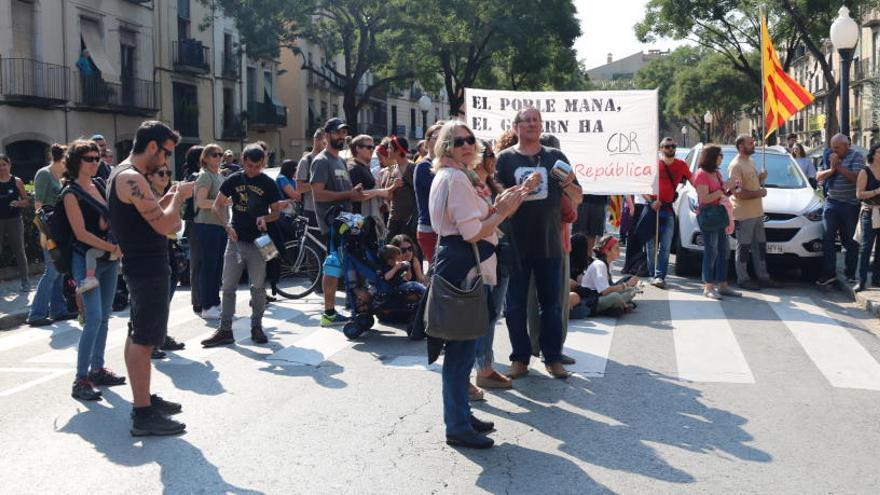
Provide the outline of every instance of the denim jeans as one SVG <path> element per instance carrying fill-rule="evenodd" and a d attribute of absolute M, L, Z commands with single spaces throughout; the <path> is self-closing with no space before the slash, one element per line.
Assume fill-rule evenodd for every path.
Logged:
<path fill-rule="evenodd" d="M 199 253 L 200 265 L 197 271 L 192 272 L 199 282 L 199 299 L 203 309 L 220 306 L 220 291 L 223 269 L 223 257 L 228 240 L 226 231 L 222 226 L 196 223 L 193 230 L 194 235 L 199 239 L 200 255 Z"/>
<path fill-rule="evenodd" d="M 470 412 L 469 397 L 468 393 L 471 369 L 475 360 L 477 340 L 469 340 L 465 341 L 446 341 L 442 373 L 442 387 L 444 420 L 447 435 L 467 433 L 473 431 L 469 420 Z"/>
<path fill-rule="evenodd" d="M 536 357 L 540 355 L 540 339 L 541 327 L 537 294 L 535 287 L 534 276 L 532 276 L 530 280 L 528 307 L 527 310 L 527 326 L 530 339 L 532 355 Z M 563 347 L 567 336 L 567 331 L 570 307 L 569 306 L 570 299 L 569 299 L 570 259 L 567 253 L 562 256 L 561 271 L 560 297 L 561 317 L 561 326 L 562 330 L 561 339 L 561 344 Z"/>
<path fill-rule="evenodd" d="M 823 245 L 823 254 L 824 258 L 823 271 L 823 276 L 833 276 L 836 272 L 836 257 L 835 240 L 839 230 L 842 244 L 845 250 L 845 275 L 854 276 L 856 271 L 858 259 L 858 245 L 853 239 L 859 216 L 860 205 L 841 202 L 829 199 L 825 203 L 823 215 L 824 230 Z"/>
<path fill-rule="evenodd" d="M 667 275 L 668 267 L 668 262 L 674 230 L 674 215 L 669 211 L 661 210 L 658 220 L 659 236 L 659 251 L 657 254 L 657 263 L 655 268 L 655 256 L 654 252 L 655 240 L 653 236 L 647 241 L 647 259 L 648 273 L 656 278 L 665 279 Z"/>
<path fill-rule="evenodd" d="M 490 320 L 486 334 L 476 340 L 476 359 L 474 365 L 475 370 L 485 369 L 492 366 L 494 359 L 494 354 L 493 349 L 495 329 L 498 320 L 502 312 L 508 285 L 509 277 L 499 274 L 496 286 L 486 286 L 487 298 L 490 305 Z"/>
<path fill-rule="evenodd" d="M 67 304 L 63 294 L 63 288 L 64 276 L 56 270 L 47 250 L 43 248 L 43 253 L 45 268 L 44 272 L 39 281 L 27 320 L 32 321 L 43 318 L 49 317 L 54 319 L 67 313 Z"/>
<path fill-rule="evenodd" d="M 108 321 L 112 311 L 112 305 L 117 286 L 119 261 L 98 260 L 95 276 L 99 282 L 100 286 L 81 294 L 83 304 L 84 320 L 83 330 L 79 340 L 76 375 L 78 379 L 87 377 L 89 371 L 95 371 L 104 367 L 104 352 L 106 344 L 108 329 Z M 72 270 L 74 279 L 80 284 L 85 277 L 86 265 L 85 257 L 81 254 L 74 252 L 72 259 Z"/>
<path fill-rule="evenodd" d="M 860 213 L 861 231 L 860 255 L 858 263 L 858 278 L 861 283 L 866 284 L 871 255 L 874 243 L 878 236 L 878 231 L 873 228 L 871 209 L 866 209 Z M 874 273 L 874 280 L 878 280 L 878 274 Z"/>
<path fill-rule="evenodd" d="M 730 252 L 729 245 L 729 238 L 724 230 L 713 232 L 702 232 L 704 248 L 702 264 L 702 268 L 703 282 L 713 284 L 722 283 L 727 281 L 728 262 Z"/>
<path fill-rule="evenodd" d="M 540 311 L 541 331 L 538 343 L 545 363 L 550 364 L 560 362 L 562 346 L 562 330 L 560 293 L 562 258 L 523 258 L 521 269 L 511 275 L 506 300 L 505 313 L 508 330 L 513 350 L 510 360 L 528 364 L 531 357 L 531 344 L 527 329 L 527 312 L 530 277 L 534 273 Z"/>

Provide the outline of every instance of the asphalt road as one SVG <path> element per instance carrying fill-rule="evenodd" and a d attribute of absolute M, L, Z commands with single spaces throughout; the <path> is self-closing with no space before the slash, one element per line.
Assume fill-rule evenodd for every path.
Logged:
<path fill-rule="evenodd" d="M 176 294 L 170 334 L 187 342 L 187 349 L 157 364 L 153 388 L 165 397 L 183 403 L 188 432 L 180 437 L 136 439 L 129 435 L 130 390 L 126 387 L 105 388 L 105 401 L 86 404 L 69 397 L 79 329 L 66 324 L 43 329 L 22 328 L 0 334 L 0 448 L 4 454 L 0 480 L 3 493 L 484 493 L 879 493 L 878 460 L 880 453 L 880 346 L 877 322 L 851 307 L 837 293 L 820 291 L 789 274 L 786 289 L 747 293 L 745 298 L 713 302 L 700 297 L 698 281 L 670 277 L 670 291 L 646 288 L 636 312 L 617 319 L 602 318 L 572 322 L 565 351 L 578 359 L 572 379 L 551 380 L 539 364 L 510 391 L 486 393 L 487 401 L 475 404 L 476 415 L 496 422 L 496 447 L 488 451 L 455 450 L 444 444 L 439 373 L 425 366 L 425 343 L 408 341 L 401 330 L 383 328 L 351 343 L 337 331 L 318 327 L 319 299 L 271 305 L 265 325 L 271 340 L 265 347 L 250 344 L 246 318 L 236 322 L 237 346 L 203 351 L 196 343 L 211 330 L 188 310 L 185 290 Z M 124 374 L 122 355 L 125 319 L 123 313 L 112 319 L 107 356 L 110 368 Z M 496 361 L 503 370 L 510 347 L 502 321 L 495 340 Z"/>

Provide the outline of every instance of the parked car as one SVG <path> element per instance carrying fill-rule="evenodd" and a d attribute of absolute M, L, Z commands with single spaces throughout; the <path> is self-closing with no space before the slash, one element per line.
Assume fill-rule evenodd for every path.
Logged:
<path fill-rule="evenodd" d="M 801 169 L 790 155 L 781 148 L 771 147 L 766 149 L 766 166 L 768 173 L 765 185 L 768 191 L 767 196 L 763 198 L 764 218 L 767 240 L 768 265 L 782 261 L 798 263 L 806 274 L 818 272 L 822 258 L 822 240 L 824 229 L 822 219 L 823 200 L 820 194 L 812 189 Z M 676 254 L 675 270 L 677 275 L 688 275 L 700 272 L 703 240 L 697 221 L 697 194 L 694 187 L 686 183 L 674 205 L 677 216 L 675 234 L 673 243 Z M 729 163 L 737 153 L 734 145 L 722 145 L 723 160 L 719 172 L 727 179 Z M 685 159 L 693 173 L 697 173 L 699 156 L 703 145 L 698 143 L 689 153 Z M 760 171 L 764 162 L 763 149 L 758 148 L 753 157 Z M 734 233 L 731 238 L 730 249 L 735 250 L 737 245 Z"/>

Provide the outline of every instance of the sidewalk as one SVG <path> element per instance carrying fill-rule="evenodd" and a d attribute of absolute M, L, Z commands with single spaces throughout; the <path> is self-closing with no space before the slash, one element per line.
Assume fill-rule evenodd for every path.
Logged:
<path fill-rule="evenodd" d="M 880 287 L 873 287 L 871 284 L 872 277 L 877 277 L 876 280 L 880 281 L 880 274 L 875 275 L 870 272 L 868 276 L 868 289 L 857 293 L 853 289 L 854 284 L 847 283 L 844 274 L 844 258 L 843 253 L 838 252 L 837 257 L 837 279 L 836 286 L 870 314 L 876 317 L 880 317 Z"/>

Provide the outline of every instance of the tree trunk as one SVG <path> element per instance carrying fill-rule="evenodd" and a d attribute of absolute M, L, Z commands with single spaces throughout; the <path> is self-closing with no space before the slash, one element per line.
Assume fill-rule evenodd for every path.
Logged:
<path fill-rule="evenodd" d="M 345 114 L 345 119 L 349 129 L 349 135 L 355 135 L 360 134 L 358 124 L 358 116 L 357 97 L 355 93 L 355 87 L 346 87 L 344 91 L 343 100 L 343 110 Z"/>
<path fill-rule="evenodd" d="M 830 146 L 830 141 L 833 136 L 839 132 L 840 126 L 838 120 L 837 110 L 836 106 L 840 88 L 838 84 L 834 84 L 832 80 L 831 88 L 828 92 L 825 97 L 826 110 L 825 113 L 826 118 L 825 129 L 826 132 L 825 139 L 826 146 Z"/>

